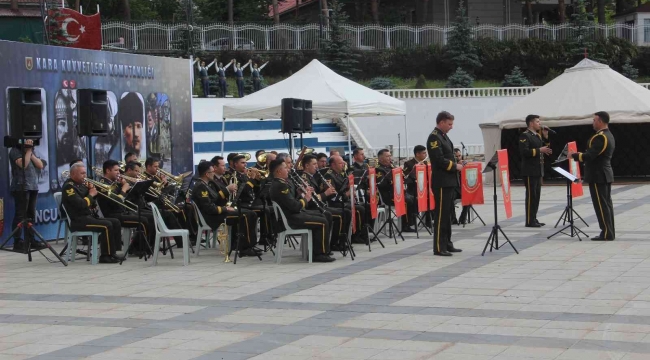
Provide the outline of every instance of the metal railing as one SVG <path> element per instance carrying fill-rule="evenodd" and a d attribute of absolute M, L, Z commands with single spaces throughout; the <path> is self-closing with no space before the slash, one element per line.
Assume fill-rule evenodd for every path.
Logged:
<path fill-rule="evenodd" d="M 318 24 L 297 25 L 283 24 L 278 25 L 244 24 L 230 25 L 223 23 L 193 26 L 197 49 L 206 51 L 229 50 L 254 50 L 269 51 L 318 49 L 321 39 L 321 32 Z M 346 25 L 342 25 L 344 33 L 354 48 L 362 50 L 380 50 L 392 48 L 411 48 L 420 46 L 445 45 L 449 32 L 453 28 L 434 25 L 403 25 L 385 26 L 373 24 L 359 25 Z M 129 51 L 172 52 L 182 48 L 186 30 L 186 24 L 170 24 L 154 22 L 130 23 L 115 21 L 109 21 L 102 24 L 103 45 L 105 49 L 115 49 Z M 576 38 L 579 30 L 569 24 L 555 25 L 530 25 L 511 24 L 509 25 L 479 25 L 472 28 L 473 36 L 501 40 L 535 38 L 552 41 L 558 41 Z M 590 38 L 599 38 L 616 37 L 626 39 L 639 45 L 650 45 L 650 25 L 595 24 L 582 32 Z M 324 28 L 322 37 L 328 37 L 328 29 Z"/>

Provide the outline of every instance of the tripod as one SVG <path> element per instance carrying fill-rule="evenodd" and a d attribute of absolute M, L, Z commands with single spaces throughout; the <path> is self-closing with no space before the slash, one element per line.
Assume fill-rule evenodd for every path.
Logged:
<path fill-rule="evenodd" d="M 491 253 L 493 249 L 498 250 L 504 245 L 499 246 L 499 233 L 501 233 L 505 239 L 510 245 L 517 254 L 519 254 L 517 250 L 509 239 L 503 231 L 498 222 L 497 199 L 496 174 L 496 169 L 497 167 L 493 164 L 488 164 L 488 166 L 492 168 L 493 174 L 493 200 L 495 224 L 487 240 L 483 251 L 482 255 L 483 257 L 489 244 Z"/>
<path fill-rule="evenodd" d="M 23 238 L 25 245 L 24 251 L 28 256 L 28 261 L 31 262 L 32 258 L 31 253 L 38 250 L 49 262 L 54 263 L 38 248 L 32 248 L 32 241 L 42 245 L 50 250 L 55 257 L 65 266 L 69 264 L 55 251 L 47 241 L 45 241 L 41 234 L 33 228 L 33 219 L 24 217 L 21 221 L 7 238 L 0 246 L 0 250 L 15 252 L 20 252 L 13 249 L 4 249 L 9 240 L 22 232 Z M 25 139 L 17 140 L 7 136 L 4 139 L 4 143 L 5 147 L 13 147 L 19 144 L 21 145 L 21 157 L 22 163 L 21 170 L 22 174 L 21 189 L 21 194 L 26 194 L 26 160 Z M 26 207 L 29 206 L 28 203 L 22 204 Z"/>
<path fill-rule="evenodd" d="M 393 219 L 393 214 L 397 218 L 396 213 L 392 210 L 392 206 L 387 203 L 383 203 L 387 208 L 387 214 L 386 219 L 380 228 L 377 233 L 381 233 L 388 224 L 388 237 L 394 238 L 395 243 L 398 244 L 397 235 L 404 241 L 405 240 L 401 232 L 398 228 Z"/>
<path fill-rule="evenodd" d="M 573 208 L 572 195 L 572 188 L 571 190 L 572 181 L 567 178 L 567 204 L 562 214 L 556 223 L 555 227 L 557 227 L 559 223 L 562 219 L 568 224 L 558 231 L 551 235 L 546 238 L 549 239 L 561 233 L 568 236 L 572 238 L 576 235 L 581 242 L 580 232 L 586 237 L 589 236 L 574 224 L 574 214 L 588 226 L 584 220 L 580 216 Z M 565 233 L 564 231 L 570 228 L 570 233 Z"/>
<path fill-rule="evenodd" d="M 466 221 L 460 221 L 459 219 L 459 225 L 462 224 L 464 228 L 466 224 L 470 224 L 476 220 L 476 219 L 480 220 L 484 227 L 486 224 L 480 216 L 476 211 L 472 204 L 467 206 Z M 472 219 L 472 215 L 474 216 Z"/>

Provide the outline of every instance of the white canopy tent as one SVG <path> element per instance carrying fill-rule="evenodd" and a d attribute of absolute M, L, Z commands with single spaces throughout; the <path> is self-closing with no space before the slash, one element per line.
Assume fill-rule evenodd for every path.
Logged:
<path fill-rule="evenodd" d="M 572 68 L 565 70 L 563 74 L 495 116 L 491 120 L 480 124 L 483 136 L 486 158 L 491 157 L 494 152 L 501 148 L 501 133 L 505 129 L 525 128 L 525 117 L 530 114 L 539 114 L 544 125 L 551 127 L 560 127 L 591 124 L 595 111 L 608 111 L 611 123 L 650 123 L 650 91 L 613 70 L 609 66 L 587 59 L 585 59 Z"/>
<path fill-rule="evenodd" d="M 225 130 L 225 119 L 241 118 L 276 119 L 281 118 L 281 99 L 286 98 L 298 98 L 312 101 L 312 112 L 314 118 L 335 118 L 346 117 L 349 130 L 350 126 L 350 117 L 406 115 L 406 106 L 404 102 L 368 88 L 337 74 L 317 60 L 312 60 L 309 64 L 287 79 L 245 97 L 229 105 L 223 105 L 224 126 Z M 224 151 L 224 139 L 225 133 L 222 129 L 222 154 Z M 351 152 L 351 142 L 348 130 L 348 144 Z"/>

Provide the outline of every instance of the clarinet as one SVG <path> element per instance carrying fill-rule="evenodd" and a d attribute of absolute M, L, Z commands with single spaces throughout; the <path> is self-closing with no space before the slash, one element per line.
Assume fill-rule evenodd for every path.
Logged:
<path fill-rule="evenodd" d="M 300 176 L 296 173 L 295 169 L 291 169 L 290 173 L 290 178 L 293 183 L 297 187 L 303 192 L 302 196 L 307 193 L 306 186 L 307 185 Z M 325 211 L 323 206 L 315 195 L 313 195 L 311 201 L 317 206 L 318 210 L 322 213 L 326 212 Z"/>

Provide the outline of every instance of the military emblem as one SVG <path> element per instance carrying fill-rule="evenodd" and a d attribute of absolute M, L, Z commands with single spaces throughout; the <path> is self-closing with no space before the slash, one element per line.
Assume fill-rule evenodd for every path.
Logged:
<path fill-rule="evenodd" d="M 468 188 L 471 189 L 475 188 L 477 186 L 478 174 L 478 169 L 476 168 L 467 168 L 465 171 L 465 180 Z"/>
<path fill-rule="evenodd" d="M 401 174 L 397 174 L 394 179 L 395 185 L 395 202 L 400 202 L 403 195 L 402 177 Z"/>
<path fill-rule="evenodd" d="M 375 174 L 370 174 L 369 176 L 370 192 L 371 196 L 375 196 L 376 192 L 376 183 Z"/>
<path fill-rule="evenodd" d="M 524 143 L 525 141 L 526 143 L 526 139 L 520 139 L 520 142 Z"/>
<path fill-rule="evenodd" d="M 502 170 L 502 182 L 505 195 L 504 195 L 506 198 L 509 197 L 510 192 L 509 185 L 509 180 L 508 171 L 506 170 Z"/>
<path fill-rule="evenodd" d="M 66 191 L 67 195 L 70 196 L 74 196 L 75 192 L 76 191 L 72 188 L 67 190 Z"/>
<path fill-rule="evenodd" d="M 573 176 L 577 178 L 578 176 L 578 166 L 576 161 L 571 160 L 570 163 L 570 171 Z"/>
<path fill-rule="evenodd" d="M 31 57 L 25 57 L 25 65 L 27 70 L 30 71 L 33 69 L 33 58 Z"/>
<path fill-rule="evenodd" d="M 424 194 L 424 171 L 418 171 L 417 175 L 418 193 L 419 194 Z"/>
<path fill-rule="evenodd" d="M 430 142 L 430 145 L 431 149 L 435 149 L 438 148 L 439 144 L 438 145 L 438 141 L 432 141 L 434 142 Z"/>
<path fill-rule="evenodd" d="M 289 193 L 289 189 L 288 188 L 286 189 L 281 191 L 281 193 L 286 195 L 287 194 Z"/>
<path fill-rule="evenodd" d="M 201 194 L 202 197 L 207 198 L 208 196 L 208 191 L 202 191 Z"/>

